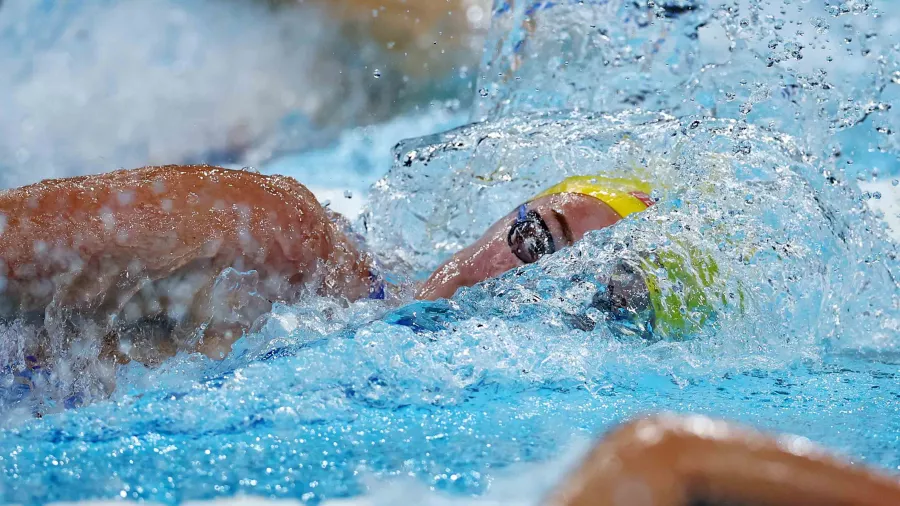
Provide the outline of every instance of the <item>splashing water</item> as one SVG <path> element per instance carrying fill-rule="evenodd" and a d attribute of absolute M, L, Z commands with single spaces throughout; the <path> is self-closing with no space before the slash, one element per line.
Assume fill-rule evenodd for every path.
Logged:
<path fill-rule="evenodd" d="M 437 302 L 410 302 L 407 285 L 397 296 L 401 303 L 367 300 L 349 306 L 316 297 L 295 306 L 275 306 L 221 363 L 183 354 L 152 370 L 133 364 L 119 371 L 113 398 L 29 421 L 29 404 L 6 404 L 5 430 L 0 433 L 0 493 L 5 501 L 26 503 L 113 497 L 166 502 L 244 495 L 297 498 L 310 503 L 370 494 L 361 504 L 387 504 L 415 497 L 425 504 L 476 502 L 467 495 L 481 494 L 502 504 L 534 504 L 568 465 L 560 450 L 635 414 L 664 409 L 704 413 L 804 435 L 862 462 L 890 470 L 900 469 L 896 247 L 855 183 L 898 173 L 892 135 L 879 130 L 891 122 L 897 9 L 887 2 L 736 2 L 595 0 L 576 2 L 497 2 L 472 125 L 398 144 L 389 174 L 374 185 L 358 227 L 398 280 L 420 278 L 520 202 L 570 174 L 636 174 L 653 181 L 655 206 L 550 257 Z M 710 314 L 692 335 L 654 341 L 620 335 L 590 305 L 593 296 L 618 260 L 668 254 L 688 266 L 698 250 L 716 269 L 716 282 L 704 286 Z M 660 289 L 680 304 L 689 296 L 683 286 L 663 283 Z"/>
<path fill-rule="evenodd" d="M 285 2 L 277 9 L 268 1 L 162 0 L 94 0 L 63 4 L 25 0 L 5 0 L 0 11 L 0 187 L 29 184 L 41 179 L 103 172 L 119 168 L 172 163 L 238 163 L 255 166 L 283 152 L 319 148 L 333 141 L 342 128 L 383 120 L 421 104 L 426 93 L 445 98 L 466 87 L 470 79 L 462 69 L 449 73 L 451 66 L 465 67 L 469 60 L 468 39 L 481 40 L 481 29 L 474 25 L 471 34 L 458 29 L 435 35 L 435 47 L 446 51 L 447 68 L 434 68 L 434 75 L 448 76 L 442 81 L 422 75 L 406 77 L 386 50 L 375 42 L 349 38 L 341 30 L 340 21 L 322 10 L 328 2 Z M 411 48 L 404 62 L 410 68 L 422 57 Z M 372 77 L 372 65 L 382 67 L 384 76 L 377 80 Z M 420 28 L 425 37 L 434 27 Z"/>
<path fill-rule="evenodd" d="M 650 211 L 591 237 L 540 264 L 464 292 L 458 297 L 470 304 L 495 308 L 520 306 L 528 301 L 546 309 L 554 298 L 564 301 L 573 314 L 589 303 L 567 294 L 574 277 L 595 275 L 611 267 L 616 259 L 643 252 L 676 250 L 688 264 L 687 253 L 698 248 L 711 257 L 730 286 L 719 289 L 729 295 L 740 294 L 744 308 L 734 315 L 738 320 L 721 326 L 716 338 L 759 345 L 766 341 L 791 342 L 789 356 L 811 350 L 809 346 L 827 339 L 849 346 L 878 343 L 893 347 L 891 331 L 897 322 L 894 310 L 893 244 L 846 185 L 826 181 L 787 136 L 769 134 L 731 120 L 654 117 L 543 114 L 474 125 L 445 134 L 435 143 L 414 141 L 400 145 L 398 166 L 373 190 L 371 211 L 366 218 L 374 247 L 399 243 L 410 245 L 399 252 L 402 264 L 426 273 L 453 251 L 474 241 L 489 224 L 509 212 L 511 207 L 566 176 L 574 174 L 637 173 L 658 185 L 658 203 Z M 451 189 L 447 199 L 416 199 L 424 185 Z M 836 210 L 841 207 L 858 211 L 852 224 Z M 583 291 L 589 298 L 598 287 Z M 862 304 L 880 311 L 859 310 Z"/>

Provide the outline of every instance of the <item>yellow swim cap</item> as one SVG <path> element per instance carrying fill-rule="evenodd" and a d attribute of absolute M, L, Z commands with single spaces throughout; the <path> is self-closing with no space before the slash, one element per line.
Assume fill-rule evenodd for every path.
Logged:
<path fill-rule="evenodd" d="M 655 316 L 656 331 L 661 337 L 681 339 L 691 336 L 702 328 L 716 313 L 716 299 L 720 298 L 724 304 L 723 290 L 719 283 L 719 268 L 712 256 L 698 248 L 679 241 L 673 241 L 673 246 L 677 246 L 677 250 L 662 250 L 642 258 L 644 277 Z"/>
<path fill-rule="evenodd" d="M 649 195 L 651 188 L 648 182 L 637 179 L 593 175 L 591 176 L 572 176 L 538 194 L 535 198 L 564 193 L 575 193 L 593 197 L 607 204 L 623 218 L 629 215 L 646 210 L 653 202 Z"/>

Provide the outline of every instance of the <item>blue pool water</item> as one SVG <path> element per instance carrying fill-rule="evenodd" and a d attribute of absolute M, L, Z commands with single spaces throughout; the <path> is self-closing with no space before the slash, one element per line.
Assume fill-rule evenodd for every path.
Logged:
<path fill-rule="evenodd" d="M 116 498 L 168 503 L 240 496 L 292 498 L 311 503 L 347 498 L 369 503 L 464 503 L 535 504 L 591 439 L 629 416 L 665 410 L 708 414 L 807 437 L 857 462 L 900 473 L 900 310 L 896 248 L 859 183 L 887 185 L 900 171 L 891 126 L 900 65 L 895 42 L 897 8 L 885 0 L 811 3 L 667 1 L 648 7 L 636 1 L 496 3 L 472 124 L 458 128 L 459 115 L 411 116 L 368 130 L 348 133 L 329 149 L 284 158 L 264 168 L 366 200 L 366 209 L 354 224 L 400 286 L 386 301 L 367 300 L 350 305 L 316 297 L 294 306 L 277 306 L 220 362 L 183 354 L 152 370 L 133 363 L 119 372 L 114 396 L 64 411 L 51 393 L 4 404 L 0 442 L 0 499 L 18 503 Z M 652 209 L 539 262 L 434 303 L 412 302 L 409 286 L 516 204 L 568 174 L 624 171 L 652 175 L 659 201 Z M 686 339 L 650 341 L 618 334 L 588 308 L 599 279 L 618 258 L 650 251 L 698 250 L 713 258 L 720 272 L 714 321 Z M 430 131 L 436 134 L 404 141 L 388 154 L 394 140 Z"/>

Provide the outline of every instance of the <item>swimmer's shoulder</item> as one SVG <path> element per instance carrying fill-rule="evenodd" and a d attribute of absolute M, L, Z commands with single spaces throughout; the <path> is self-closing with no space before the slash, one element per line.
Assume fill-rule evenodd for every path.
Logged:
<path fill-rule="evenodd" d="M 165 184 L 179 181 L 195 181 L 204 180 L 219 181 L 223 180 L 238 181 L 267 188 L 293 192 L 311 196 L 311 192 L 297 180 L 288 176 L 276 175 L 265 175 L 258 172 L 238 169 L 231 169 L 210 165 L 181 165 L 172 164 L 149 166 L 131 169 L 122 169 L 101 173 L 62 178 L 47 179 L 27 185 L 0 191 L 0 199 L 16 199 L 26 196 L 62 190 L 85 191 L 124 187 L 154 187 L 160 194 L 172 189 Z"/>
<path fill-rule="evenodd" d="M 45 180 L 22 187 L 0 191 L 0 212 L 9 217 L 38 214 L 71 213 L 76 209 L 84 211 L 105 206 L 119 207 L 130 202 L 152 202 L 163 199 L 177 202 L 194 199 L 204 203 L 220 200 L 230 204 L 245 204 L 278 213 L 290 211 L 293 215 L 322 214 L 317 198 L 295 178 L 279 175 L 267 175 L 251 171 L 230 169 L 208 165 L 162 165 L 119 170 L 98 174 Z"/>

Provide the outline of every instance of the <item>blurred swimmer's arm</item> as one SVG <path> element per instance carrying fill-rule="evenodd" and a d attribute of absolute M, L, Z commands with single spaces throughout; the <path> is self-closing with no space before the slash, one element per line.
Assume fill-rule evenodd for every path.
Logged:
<path fill-rule="evenodd" d="M 647 505 L 660 506 L 730 505 L 753 506 L 885 506 L 900 504 L 900 482 L 828 457 L 803 438 L 772 438 L 722 422 L 698 416 L 688 417 L 660 416 L 629 423 L 606 436 L 590 453 L 582 464 L 546 502 L 553 505 L 579 506 Z"/>

